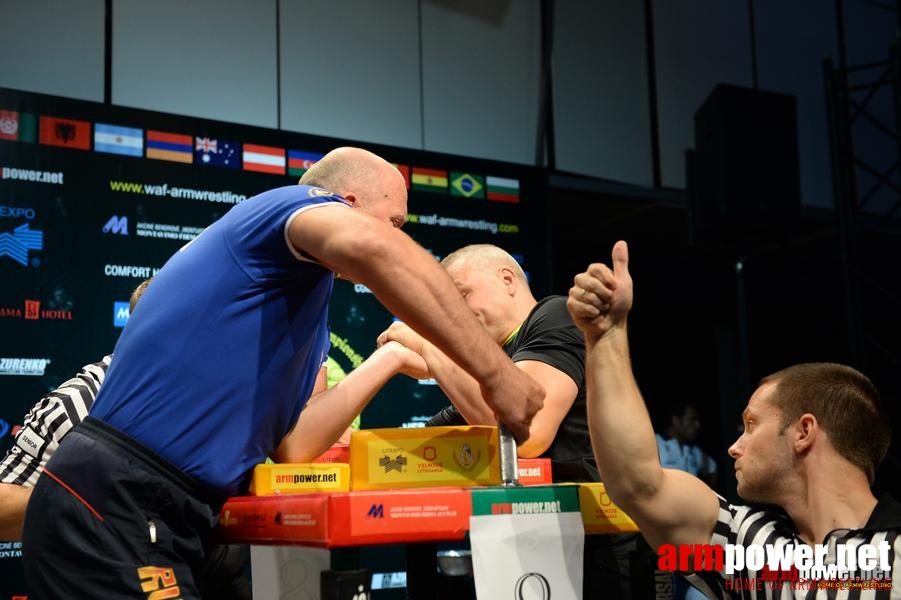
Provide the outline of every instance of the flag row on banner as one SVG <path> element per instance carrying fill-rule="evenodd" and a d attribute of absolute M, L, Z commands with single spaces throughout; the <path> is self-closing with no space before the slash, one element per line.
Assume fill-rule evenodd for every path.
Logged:
<path fill-rule="evenodd" d="M 324 155 L 319 153 L 177 133 L 137 128 L 120 125 L 33 114 L 0 109 L 0 139 L 34 143 L 90 151 L 93 143 L 93 151 L 152 159 L 298 177 L 302 175 Z M 395 164 L 406 180 L 408 189 L 503 202 L 518 203 L 520 198 L 519 181 L 515 179 L 430 168 Z"/>

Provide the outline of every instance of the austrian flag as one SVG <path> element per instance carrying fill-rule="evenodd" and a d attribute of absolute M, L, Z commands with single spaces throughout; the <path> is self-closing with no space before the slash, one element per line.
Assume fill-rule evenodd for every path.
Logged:
<path fill-rule="evenodd" d="M 244 170 L 284 175 L 286 168 L 286 162 L 285 149 L 279 148 L 249 144 L 243 144 L 243 160 Z"/>

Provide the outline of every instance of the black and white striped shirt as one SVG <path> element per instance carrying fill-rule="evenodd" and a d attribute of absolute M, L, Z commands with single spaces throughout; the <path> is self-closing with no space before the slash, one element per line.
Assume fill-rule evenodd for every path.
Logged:
<path fill-rule="evenodd" d="M 31 487 L 35 485 L 46 463 L 58 446 L 61 439 L 86 417 L 112 360 L 109 354 L 99 362 L 84 366 L 80 373 L 43 397 L 27 414 L 21 429 L 16 435 L 15 443 L 0 464 L 0 482 Z"/>
<path fill-rule="evenodd" d="M 822 588 L 815 584 L 801 582 L 794 587 L 789 581 L 760 581 L 766 577 L 764 572 L 746 568 L 731 574 L 715 571 L 686 574 L 687 579 L 710 598 L 733 598 L 745 600 L 804 599 L 853 600 L 901 599 L 901 504 L 887 495 L 881 497 L 864 528 L 855 530 L 847 529 L 833 530 L 822 543 L 828 548 L 825 564 L 836 564 L 836 545 L 841 544 L 855 549 L 862 544 L 878 545 L 885 540 L 890 544 L 889 561 L 892 567 L 889 573 L 874 572 L 870 574 L 877 577 L 883 585 L 879 587 L 849 587 L 846 583 L 837 588 L 834 579 L 824 583 Z M 747 548 L 751 546 L 797 547 L 805 544 L 788 515 L 778 509 L 733 505 L 720 498 L 719 517 L 709 544 L 719 545 L 734 544 Z"/>

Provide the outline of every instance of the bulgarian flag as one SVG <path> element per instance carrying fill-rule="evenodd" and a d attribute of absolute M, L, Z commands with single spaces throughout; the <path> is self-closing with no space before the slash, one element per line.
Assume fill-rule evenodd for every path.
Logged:
<path fill-rule="evenodd" d="M 486 179 L 487 191 L 486 196 L 488 200 L 498 201 L 502 202 L 519 203 L 520 199 L 519 192 L 519 180 L 488 176 Z"/>

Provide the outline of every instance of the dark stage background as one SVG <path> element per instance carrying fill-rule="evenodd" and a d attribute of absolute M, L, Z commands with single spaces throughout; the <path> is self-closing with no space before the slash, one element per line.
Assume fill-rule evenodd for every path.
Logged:
<path fill-rule="evenodd" d="M 466 243 L 495 242 L 521 259 L 537 296 L 568 291 L 573 275 L 594 261 L 606 261 L 616 239 L 628 240 L 637 299 L 630 322 L 634 368 L 652 413 L 658 416 L 669 402 L 691 400 L 702 410 L 702 446 L 719 461 L 721 493 L 735 500 L 732 463 L 725 451 L 738 434 L 739 416 L 758 378 L 796 362 L 844 361 L 867 372 L 881 390 L 898 432 L 901 359 L 901 229 L 893 219 L 870 228 L 866 214 L 854 225 L 857 233 L 855 281 L 860 293 L 859 316 L 848 303 L 839 222 L 834 211 L 801 209 L 796 222 L 778 224 L 779 233 L 736 245 L 718 235 L 702 239 L 691 226 L 689 197 L 683 190 L 645 189 L 518 165 L 366 144 L 368 148 L 410 170 L 426 169 L 448 178 L 432 190 L 411 189 L 406 231 L 438 258 Z M 284 153 L 286 162 L 294 152 L 319 155 L 334 147 L 354 142 L 175 116 L 0 89 L 0 122 L 15 113 L 20 126 L 14 137 L 0 126 L 0 450 L 5 450 L 24 414 L 41 395 L 113 349 L 126 317 L 120 310 L 136 284 L 163 265 L 169 256 L 243 197 L 297 181 L 297 174 L 249 171 L 242 158 L 242 144 L 260 144 Z M 339 280 L 331 306 L 332 358 L 349 371 L 372 350 L 376 336 L 392 319 L 366 289 Z M 379 394 L 362 416 L 362 427 L 416 426 L 447 402 L 437 387 L 398 377 Z M 97 151 L 93 133 L 97 123 L 137 129 L 141 148 L 136 156 Z M 19 545 L 0 541 L 0 600 L 25 591 L 19 573 Z M 186 163 L 148 158 L 154 131 L 187 136 Z M 877 477 L 877 489 L 901 496 L 901 462 L 897 438 Z M 518 185 L 518 202 L 488 200 L 489 177 L 493 183 Z M 848 328 L 858 322 L 863 348 L 856 352 Z M 385 570 L 395 569 L 397 552 L 378 552 L 388 558 Z M 216 152 L 197 150 L 215 141 Z M 211 164 L 229 158 L 229 166 Z"/>

